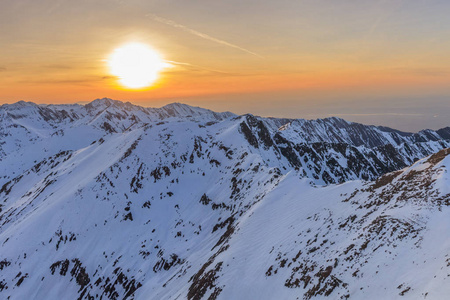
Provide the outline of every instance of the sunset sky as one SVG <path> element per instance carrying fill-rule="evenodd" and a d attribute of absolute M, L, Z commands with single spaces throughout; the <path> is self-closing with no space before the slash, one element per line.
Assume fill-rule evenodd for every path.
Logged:
<path fill-rule="evenodd" d="M 450 1 L 414 0 L 360 0 L 295 0 L 228 0 L 224 1 L 204 0 L 0 0 L 0 103 L 10 103 L 22 100 L 44 103 L 88 102 L 96 98 L 107 97 L 146 106 L 158 107 L 171 102 L 180 102 L 221 111 L 228 110 L 237 113 L 251 113 L 266 116 L 313 118 L 335 116 L 368 124 L 380 124 L 410 131 L 450 126 Z M 114 50 L 128 43 L 143 43 L 154 49 L 167 63 L 156 82 L 147 89 L 132 89 L 121 86 L 108 67 L 107 61 Z"/>

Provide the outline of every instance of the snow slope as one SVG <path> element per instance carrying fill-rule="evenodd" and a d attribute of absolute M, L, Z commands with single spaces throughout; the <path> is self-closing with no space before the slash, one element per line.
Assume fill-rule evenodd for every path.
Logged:
<path fill-rule="evenodd" d="M 446 283 L 450 265 L 449 212 L 449 144 L 444 131 L 410 134 L 384 128 L 355 124 L 336 118 L 311 121 L 263 118 L 214 112 L 181 104 L 172 104 L 159 109 L 145 108 L 109 99 L 98 99 L 86 105 L 41 106 L 23 102 L 1 106 L 0 171 L 0 296 L 6 299 L 124 299 L 288 299 L 332 298 L 373 299 L 386 298 L 441 299 L 450 292 Z M 341 134 L 328 130 L 329 125 Z"/>

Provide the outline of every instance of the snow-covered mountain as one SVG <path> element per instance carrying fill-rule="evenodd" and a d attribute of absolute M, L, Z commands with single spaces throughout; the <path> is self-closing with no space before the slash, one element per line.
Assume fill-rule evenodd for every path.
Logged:
<path fill-rule="evenodd" d="M 220 143 L 229 148 L 240 148 L 260 156 L 266 164 L 286 170 L 297 167 L 303 176 L 314 179 L 317 184 L 341 183 L 353 179 L 374 179 L 385 173 L 403 168 L 417 160 L 445 148 L 450 147 L 450 126 L 437 131 L 425 130 L 415 134 L 402 132 L 384 127 L 370 126 L 350 122 L 337 118 L 331 118 L 315 120 L 263 118 L 251 115 L 237 116 L 229 112 L 221 113 L 177 103 L 167 105 L 161 108 L 146 108 L 114 100 L 105 98 L 96 100 L 86 105 L 38 105 L 28 102 L 22 102 L 0 106 L 0 138 L 0 167 L 21 172 L 48 157 L 63 151 L 73 151 L 86 147 L 95 141 L 115 134 L 132 135 L 135 130 L 156 130 L 173 131 L 175 141 L 180 134 L 190 136 L 189 144 L 191 148 L 203 143 Z M 224 141 L 218 132 L 229 132 L 230 141 Z M 12 179 L 9 174 L 5 174 L 1 185 Z"/>
<path fill-rule="evenodd" d="M 11 299 L 278 299 L 342 298 L 369 299 L 406 297 L 411 298 L 441 299 L 450 292 L 445 280 L 450 273 L 449 204 L 449 178 L 446 171 L 449 164 L 450 127 L 436 131 L 426 130 L 413 134 L 382 127 L 362 125 L 335 118 L 312 120 L 279 119 L 221 113 L 177 103 L 158 108 L 146 108 L 105 98 L 83 105 L 39 105 L 23 102 L 0 106 L 0 298 Z"/>

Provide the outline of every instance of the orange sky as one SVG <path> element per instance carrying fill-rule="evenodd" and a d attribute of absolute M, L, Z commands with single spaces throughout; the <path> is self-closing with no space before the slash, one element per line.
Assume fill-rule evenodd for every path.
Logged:
<path fill-rule="evenodd" d="M 148 106 L 159 106 L 176 101 L 219 110 L 230 110 L 238 113 L 251 112 L 257 114 L 296 117 L 320 117 L 347 114 L 346 118 L 369 123 L 380 123 L 412 130 L 428 127 L 448 126 L 450 87 L 450 18 L 450 3 L 446 1 L 397 0 L 381 1 L 295 1 L 236 1 L 160 1 L 128 0 L 67 1 L 63 0 L 21 1 L 5 0 L 0 3 L 0 103 L 9 103 L 22 100 L 44 103 L 86 102 L 101 97 L 108 97 Z M 138 42 L 150 45 L 172 66 L 164 70 L 156 83 L 148 89 L 134 90 L 122 88 L 109 72 L 106 61 L 115 48 L 129 42 Z M 397 116 L 393 117 L 392 112 L 404 114 L 404 118 Z"/>

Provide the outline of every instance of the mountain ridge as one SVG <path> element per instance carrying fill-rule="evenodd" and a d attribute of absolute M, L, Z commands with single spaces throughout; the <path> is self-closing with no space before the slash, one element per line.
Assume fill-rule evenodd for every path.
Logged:
<path fill-rule="evenodd" d="M 95 99 L 90 102 L 82 104 L 78 103 L 62 104 L 38 104 L 34 102 L 21 100 L 10 104 L 6 103 L 1 105 L 0 108 L 6 109 L 13 107 L 40 106 L 38 107 L 59 107 L 82 106 L 89 106 L 93 107 L 115 105 L 121 107 L 134 107 L 142 109 L 146 109 L 155 110 L 174 107 L 187 107 L 191 109 L 199 109 L 212 112 L 212 110 L 179 102 L 173 102 L 162 106 L 158 108 L 154 107 L 143 106 L 131 103 L 105 97 Z M 330 121 L 335 120 L 349 124 L 360 124 L 360 125 L 377 127 L 381 130 L 390 131 L 395 131 L 399 133 L 408 135 L 418 133 L 422 131 L 428 131 L 432 132 L 445 130 L 446 131 L 450 130 L 449 126 L 435 130 L 426 128 L 421 130 L 418 132 L 408 132 L 380 125 L 363 124 L 346 120 L 340 117 L 334 116 L 323 118 L 312 119 L 294 118 L 289 118 L 264 116 L 259 116 L 249 113 L 245 113 L 240 116 L 251 115 L 257 117 L 266 119 L 285 120 L 290 122 L 298 120 L 299 121 L 311 121 L 328 120 Z M 224 113 L 236 116 L 238 115 L 226 110 Z M 220 114 L 220 112 L 214 112 L 216 113 Z"/>
<path fill-rule="evenodd" d="M 59 151 L 76 150 L 82 143 L 85 147 L 105 135 L 129 132 L 137 129 L 157 126 L 167 122 L 183 122 L 187 124 L 196 124 L 199 128 L 186 133 L 195 139 L 196 131 L 207 133 L 210 126 L 218 123 L 220 128 L 234 130 L 236 135 L 241 135 L 253 149 L 269 159 L 269 157 L 284 161 L 283 168 L 302 168 L 304 176 L 324 184 L 340 182 L 358 178 L 371 180 L 385 173 L 400 169 L 423 157 L 450 146 L 450 140 L 441 138 L 436 132 L 409 134 L 350 122 L 337 118 L 331 118 L 308 121 L 301 119 L 293 120 L 256 117 L 250 114 L 239 116 L 227 112 L 219 113 L 182 104 L 170 104 L 158 109 L 148 109 L 119 101 L 103 98 L 84 105 L 61 105 L 41 106 L 30 103 L 22 103 L 0 107 L 0 117 L 2 141 L 0 145 L 0 166 L 7 164 L 7 156 L 24 156 L 16 147 L 25 147 L 31 140 L 33 147 L 39 147 L 41 155 L 38 161 L 51 154 L 56 155 Z M 46 141 L 51 139 L 55 145 L 50 147 Z M 70 135 L 78 137 L 78 141 L 70 139 Z"/>
<path fill-rule="evenodd" d="M 264 158 L 246 152 L 251 145 L 240 149 L 197 137 L 192 148 L 185 142 L 191 138 L 183 133 L 199 126 L 167 122 L 158 132 L 151 127 L 137 129 L 125 134 L 111 134 L 80 150 L 61 152 L 35 165 L 1 188 L 0 239 L 2 250 L 0 278 L 0 293 L 17 300 L 32 295 L 38 298 L 55 299 L 68 298 L 149 299 L 270 299 L 277 296 L 286 299 L 294 299 L 300 295 L 304 299 L 330 297 L 378 299 L 381 294 L 392 299 L 404 296 L 438 299 L 448 292 L 445 284 L 439 284 L 430 290 L 429 286 L 446 279 L 447 269 L 434 275 L 446 262 L 447 247 L 439 236 L 426 234 L 446 223 L 450 198 L 448 181 L 449 149 L 445 149 L 403 170 L 384 175 L 374 182 L 352 181 L 339 185 L 315 187 L 295 169 L 284 171 L 278 167 L 266 165 Z M 390 264 L 380 264 L 385 258 L 394 259 L 409 249 L 416 249 L 410 257 L 403 256 L 402 265 L 411 265 L 423 271 L 418 282 L 416 272 L 396 279 L 382 275 L 394 272 Z M 237 139 L 233 132 L 214 130 L 225 137 L 220 140 Z M 247 273 L 247 282 L 242 282 L 242 271 Z M 419 262 L 437 261 L 431 265 Z M 182 134 L 172 135 L 180 128 Z M 442 246 L 436 247 L 437 239 Z"/>
<path fill-rule="evenodd" d="M 405 136 L 335 119 L 283 123 L 288 119 L 262 118 L 248 114 L 239 116 L 188 107 L 178 104 L 157 110 L 148 110 L 125 103 L 101 99 L 92 105 L 43 107 L 20 102 L 10 110 L 0 109 L 0 295 L 11 300 L 32 298 L 41 299 L 293 299 L 353 298 L 358 299 L 401 298 L 440 299 L 449 292 L 447 284 L 450 242 L 442 228 L 449 227 L 450 214 L 449 141 L 433 135 Z"/>

